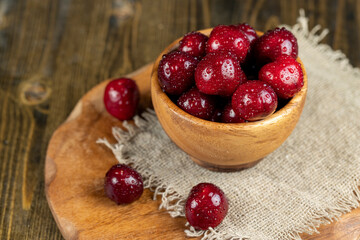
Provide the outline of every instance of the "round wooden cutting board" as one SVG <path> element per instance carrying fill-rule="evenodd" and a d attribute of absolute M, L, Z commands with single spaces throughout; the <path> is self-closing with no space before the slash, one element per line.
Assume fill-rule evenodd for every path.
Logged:
<path fill-rule="evenodd" d="M 145 190 L 141 198 L 132 204 L 121 206 L 117 205 L 105 196 L 103 186 L 103 179 L 108 169 L 117 162 L 111 151 L 102 145 L 96 144 L 96 139 L 105 137 L 113 140 L 111 130 L 113 126 L 121 126 L 121 122 L 110 116 L 103 107 L 103 91 L 108 81 L 104 81 L 95 87 L 82 97 L 68 118 L 54 133 L 49 143 L 46 159 L 45 170 L 45 191 L 49 206 L 60 230 L 65 239 L 182 239 L 186 238 L 184 233 L 186 218 L 172 218 L 163 210 L 157 210 L 162 199 L 152 200 L 153 195 L 149 190 Z M 343 216 L 336 222 L 319 228 L 320 234 L 310 235 L 302 235 L 303 239 L 352 240 L 358 240 L 360 235 L 360 209 L 356 209 Z M 153 64 L 149 64 L 127 76 L 137 81 L 141 95 L 140 105 L 142 110 L 151 106 L 150 89 L 150 76 Z"/>

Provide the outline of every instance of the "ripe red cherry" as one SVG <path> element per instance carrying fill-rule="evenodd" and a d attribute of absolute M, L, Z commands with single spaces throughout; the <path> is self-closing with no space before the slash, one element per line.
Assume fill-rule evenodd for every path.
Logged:
<path fill-rule="evenodd" d="M 193 32 L 186 34 L 180 42 L 179 45 L 179 49 L 180 51 L 185 52 L 199 59 L 203 57 L 205 54 L 205 49 L 208 38 L 207 36 L 198 32 Z"/>
<path fill-rule="evenodd" d="M 202 92 L 210 95 L 231 96 L 237 88 L 239 84 L 243 83 L 247 80 L 245 75 L 241 68 L 239 63 L 233 54 L 226 52 L 216 52 L 207 54 L 200 62 L 197 67 L 195 73 L 195 80 L 197 88 Z"/>
<path fill-rule="evenodd" d="M 121 164 L 117 164 L 110 168 L 110 170 L 106 173 L 105 180 L 105 191 L 107 196 L 118 204 L 127 204 L 133 202 L 138 199 L 139 199 L 143 192 L 143 181 L 141 175 L 136 171 L 130 167 L 126 165 Z"/>
<path fill-rule="evenodd" d="M 107 111 L 113 116 L 121 120 L 126 120 L 131 119 L 135 115 L 139 101 L 139 96 L 140 96 L 138 88 L 136 84 L 132 79 L 124 78 L 120 78 L 110 81 L 106 86 L 104 94 L 104 104 Z"/>
<path fill-rule="evenodd" d="M 259 79 L 268 83 L 274 90 L 278 96 L 278 97 L 286 99 L 293 97 L 296 93 L 300 91 L 303 85 L 303 73 L 300 64 L 296 60 L 291 57 L 285 55 L 280 57 L 274 62 L 267 64 L 260 69 L 259 75 Z"/>
<path fill-rule="evenodd" d="M 254 45 L 254 53 L 255 57 L 259 63 L 266 63 L 274 61 L 282 55 L 288 55 L 296 59 L 298 55 L 298 47 L 297 40 L 293 34 L 289 31 L 284 28 L 277 28 L 269 31 L 264 34 L 264 35 L 257 39 Z"/>
<path fill-rule="evenodd" d="M 221 122 L 226 123 L 241 123 L 246 122 L 246 120 L 240 117 L 233 109 L 231 102 L 225 106 L 223 111 L 221 115 Z"/>
<path fill-rule="evenodd" d="M 248 52 L 250 46 L 250 42 L 245 33 L 238 28 L 232 25 L 228 26 L 221 25 L 214 28 L 211 33 L 208 42 L 207 40 L 206 51 L 207 53 L 214 52 L 225 51 L 229 51 L 235 54 L 239 62 L 243 62 Z"/>
<path fill-rule="evenodd" d="M 250 121 L 254 121 L 263 119 L 273 113 L 276 109 L 278 101 L 277 96 L 274 90 L 266 83 L 262 81 L 257 80 L 253 80 L 245 83 L 239 86 L 232 97 L 232 106 L 234 110 L 238 116 L 246 120 Z"/>
<path fill-rule="evenodd" d="M 161 88 L 167 93 L 173 95 L 179 95 L 188 89 L 193 85 L 194 81 L 194 77 L 193 77 L 198 60 L 194 57 L 184 52 L 174 51 L 164 55 L 159 64 L 158 69 L 158 78 Z"/>
<path fill-rule="evenodd" d="M 258 37 L 256 32 L 255 29 L 248 24 L 246 23 L 241 23 L 243 24 L 239 24 L 235 26 L 237 27 L 242 31 L 243 31 L 249 40 L 251 47 L 255 41 Z"/>
<path fill-rule="evenodd" d="M 223 32 L 225 32 L 229 30 L 229 28 L 235 29 L 238 28 L 234 25 L 217 25 L 217 26 L 213 28 L 210 34 L 210 35 L 212 34 L 214 35 L 219 34 Z"/>
<path fill-rule="evenodd" d="M 211 227 L 213 228 L 217 226 L 222 222 L 226 215 L 228 211 L 228 202 L 225 195 L 222 190 L 215 185 L 210 183 L 201 183 L 193 187 L 186 201 L 185 207 L 185 211 L 186 217 L 190 225 L 197 229 L 205 230 Z"/>
<path fill-rule="evenodd" d="M 195 86 L 188 91 L 182 94 L 177 101 L 177 105 L 183 110 L 192 115 L 202 119 L 209 120 L 212 118 L 215 112 L 216 106 L 215 99 L 211 96 L 201 93 Z"/>

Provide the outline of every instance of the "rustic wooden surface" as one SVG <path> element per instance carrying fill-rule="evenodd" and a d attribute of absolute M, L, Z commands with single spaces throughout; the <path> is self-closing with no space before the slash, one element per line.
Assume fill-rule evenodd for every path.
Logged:
<path fill-rule="evenodd" d="M 298 1 L 276 0 L 213 1 L 209 0 L 196 1 L 188 0 L 171 1 L 167 0 L 126 1 L 114 0 L 103 1 L 89 0 L 0 0 L 0 172 L 0 239 L 63 239 L 51 214 L 44 193 L 44 168 L 46 149 L 50 138 L 55 129 L 64 121 L 80 98 L 91 88 L 104 79 L 124 75 L 154 60 L 160 51 L 174 39 L 191 30 L 207 28 L 221 23 L 226 24 L 246 21 L 261 31 L 271 28 L 280 23 L 295 24 L 299 8 L 304 8 L 310 20 L 310 28 L 318 24 L 330 29 L 330 34 L 322 41 L 336 49 L 340 49 L 347 55 L 354 66 L 360 67 L 360 0 Z M 348 231 L 353 237 L 339 235 L 339 239 L 356 239 L 360 234 L 354 224 Z M 349 217 L 351 225 L 356 220 Z"/>
<path fill-rule="evenodd" d="M 172 218 L 163 210 L 158 209 L 161 202 L 160 196 L 156 201 L 152 201 L 152 194 L 147 188 L 139 200 L 127 206 L 118 206 L 107 198 L 104 193 L 103 186 L 104 173 L 117 162 L 109 149 L 96 143 L 96 139 L 103 138 L 112 139 L 111 126 L 122 127 L 121 122 L 109 115 L 106 111 L 102 102 L 103 94 L 107 81 L 104 81 L 92 89 L 78 102 L 68 118 L 54 133 L 49 142 L 45 165 L 45 192 L 49 206 L 60 230 L 65 239 L 165 239 L 184 239 L 184 230 L 185 218 Z M 305 240 L 327 240 L 350 239 L 358 240 L 360 233 L 360 215 L 359 208 L 348 214 L 332 224 L 322 226 L 319 234 L 311 236 L 305 234 L 301 237 Z M 151 105 L 150 96 L 150 88 L 153 94 L 154 86 L 150 87 L 149 77 L 152 67 L 151 63 L 129 76 L 137 82 L 141 95 L 140 108 L 145 109 Z"/>

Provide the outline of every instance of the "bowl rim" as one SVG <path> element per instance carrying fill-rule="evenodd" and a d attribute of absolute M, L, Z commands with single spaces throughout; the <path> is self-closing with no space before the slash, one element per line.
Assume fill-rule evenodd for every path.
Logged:
<path fill-rule="evenodd" d="M 215 129 L 218 128 L 227 129 L 231 131 L 234 130 L 243 130 L 248 129 L 255 128 L 261 125 L 270 125 L 274 124 L 283 118 L 289 115 L 297 109 L 306 98 L 308 82 L 307 81 L 307 76 L 304 65 L 299 57 L 295 60 L 300 63 L 303 72 L 304 84 L 300 91 L 293 96 L 286 105 L 269 116 L 264 119 L 256 121 L 251 122 L 237 123 L 227 123 L 215 122 L 207 120 L 202 119 L 191 115 L 180 108 L 171 100 L 165 92 L 163 92 L 158 81 L 158 67 L 159 63 L 163 56 L 165 54 L 175 49 L 179 46 L 180 40 L 184 37 L 180 37 L 167 46 L 159 55 L 155 61 L 153 67 L 151 75 L 151 91 L 154 91 L 157 95 L 169 108 L 172 112 L 194 125 L 205 126 Z M 208 29 L 197 30 L 197 32 L 200 32 L 208 36 L 212 29 L 213 28 L 206 28 Z M 259 37 L 265 33 L 258 31 L 256 31 Z"/>

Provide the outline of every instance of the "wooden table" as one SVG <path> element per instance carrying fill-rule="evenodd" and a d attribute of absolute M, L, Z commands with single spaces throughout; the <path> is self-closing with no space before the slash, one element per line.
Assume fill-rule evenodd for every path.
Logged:
<path fill-rule="evenodd" d="M 0 239 L 63 239 L 51 214 L 44 193 L 44 164 L 47 145 L 52 133 L 66 118 L 82 95 L 95 85 L 105 79 L 124 75 L 154 60 L 161 50 L 173 40 L 192 30 L 205 28 L 221 24 L 237 23 L 246 21 L 262 32 L 281 23 L 295 25 L 299 9 L 304 8 L 310 20 L 310 28 L 318 24 L 330 29 L 330 33 L 323 41 L 335 49 L 339 49 L 347 55 L 353 65 L 360 67 L 360 1 L 353 0 L 343 1 L 266 1 L 262 0 L 232 1 L 194 1 L 190 0 L 168 1 L 146 0 L 142 1 L 120 0 L 106 1 L 87 0 L 0 0 L 0 184 Z M 341 239 L 357 239 L 348 236 Z"/>

